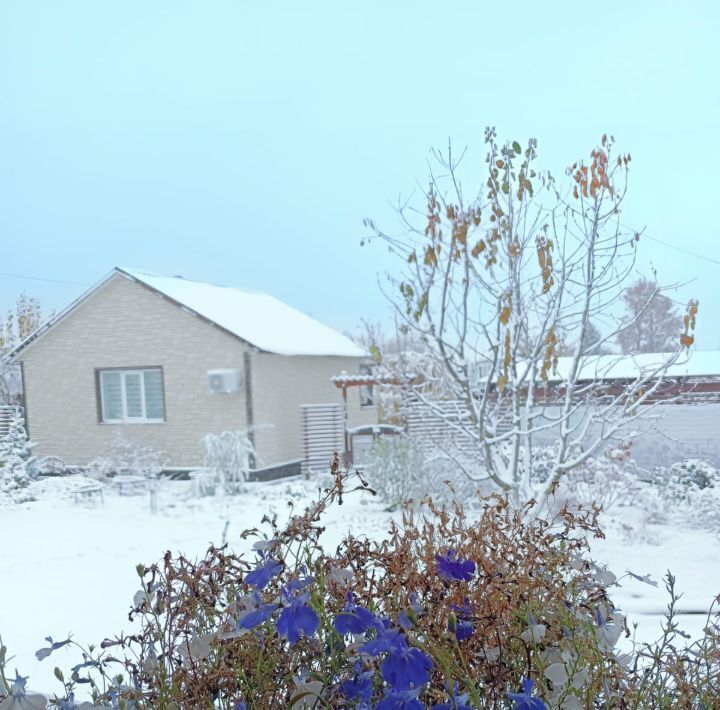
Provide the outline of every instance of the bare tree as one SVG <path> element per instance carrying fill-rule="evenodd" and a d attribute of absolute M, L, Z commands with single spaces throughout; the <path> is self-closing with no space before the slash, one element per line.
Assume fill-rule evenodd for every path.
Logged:
<path fill-rule="evenodd" d="M 40 325 L 42 321 L 42 314 L 39 300 L 22 293 L 17 299 L 14 309 L 8 310 L 5 323 L 0 323 L 0 404 L 11 404 L 16 397 L 20 378 L 18 367 L 7 363 L 4 359 L 4 355 L 16 345 L 24 340 L 34 332 Z"/>
<path fill-rule="evenodd" d="M 29 297 L 26 293 L 21 293 L 16 300 L 15 307 L 8 310 L 5 323 L 0 326 L 0 350 L 13 347 L 27 338 L 38 328 L 42 320 L 42 312 L 39 300 L 33 297 Z"/>
<path fill-rule="evenodd" d="M 656 284 L 644 278 L 641 278 L 623 292 L 622 299 L 626 309 L 628 318 L 634 321 L 631 327 L 623 329 L 618 335 L 618 341 L 624 354 L 641 353 L 660 353 L 669 352 L 675 349 L 682 326 L 682 319 L 670 298 L 659 292 Z"/>
<path fill-rule="evenodd" d="M 612 350 L 593 321 L 589 321 L 588 323 L 586 339 L 589 350 L 592 347 L 592 352 L 597 355 L 607 355 L 612 354 Z"/>
<path fill-rule="evenodd" d="M 365 224 L 403 260 L 401 276 L 391 278 L 391 300 L 404 327 L 425 343 L 445 377 L 446 398 L 457 401 L 465 414 L 452 420 L 459 437 L 473 437 L 480 479 L 489 480 L 518 500 L 549 494 L 564 474 L 583 464 L 634 419 L 646 412 L 667 368 L 683 355 L 682 346 L 618 388 L 604 385 L 602 368 L 611 366 L 597 354 L 645 312 L 643 308 L 599 338 L 590 321 L 612 311 L 633 268 L 639 235 L 625 232 L 620 223 L 620 211 L 625 195 L 630 155 L 613 156 L 613 138 L 604 137 L 587 162 L 579 161 L 566 170 L 570 185 L 563 191 L 550 174 L 536 168 L 536 141 L 531 139 L 524 148 L 516 141 L 499 145 L 494 129 L 486 129 L 487 156 L 479 192 L 465 192 L 459 176 L 460 163 L 449 146 L 446 153 L 435 151 L 424 210 L 418 210 L 408 202 L 398 205 L 404 233 L 392 237 L 367 219 Z M 543 435 L 555 436 L 555 451 L 549 478 L 539 484 L 531 475 L 533 452 Z M 691 344 L 697 303 L 690 304 L 683 343 Z M 558 367 L 563 335 L 572 339 L 573 354 Z M 433 397 L 419 392 L 425 406 L 444 412 Z"/>

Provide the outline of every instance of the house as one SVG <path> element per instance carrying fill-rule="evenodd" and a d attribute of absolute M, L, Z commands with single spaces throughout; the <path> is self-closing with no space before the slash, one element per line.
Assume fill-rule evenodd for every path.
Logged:
<path fill-rule="evenodd" d="M 321 437 L 324 411 L 340 412 L 346 427 L 376 424 L 376 407 L 361 405 L 359 396 L 345 403 L 330 378 L 341 371 L 358 372 L 367 359 L 363 350 L 348 338 L 266 294 L 117 267 L 8 354 L 11 362 L 20 363 L 27 425 L 38 454 L 58 456 L 70 464 L 84 464 L 108 451 L 117 431 L 165 453 L 169 466 L 182 468 L 202 465 L 204 453 L 201 439 L 205 434 L 250 429 L 257 455 L 256 468 L 296 467 L 305 456 L 307 437 L 301 428 L 315 417 L 315 430 Z M 312 441 L 322 460 L 329 459 L 338 437 L 327 443 Z"/>
<path fill-rule="evenodd" d="M 666 368 L 670 353 L 645 353 L 633 355 L 608 354 L 584 357 L 577 377 L 577 399 L 587 398 L 590 385 L 595 402 L 586 404 L 579 401 L 572 418 L 575 424 L 585 415 L 588 406 L 594 407 L 619 395 L 636 381 L 642 380 L 648 393 L 642 409 L 647 416 L 630 420 L 617 431 L 615 438 L 632 441 L 633 457 L 639 465 L 649 468 L 659 465 L 668 465 L 685 458 L 705 458 L 720 467 L 720 442 L 717 433 L 720 428 L 720 351 L 695 351 L 677 358 Z M 414 385 L 422 384 L 422 378 L 412 381 L 397 382 L 362 374 L 352 375 L 346 374 L 332 379 L 347 398 L 354 389 L 375 385 L 398 385 L 397 393 L 402 401 L 403 428 L 411 435 L 469 462 L 477 460 L 478 444 L 469 410 L 464 400 L 445 397 L 417 396 Z M 533 397 L 534 404 L 545 415 L 532 439 L 534 444 L 552 446 L 560 436 L 559 424 L 552 425 L 552 419 L 557 420 L 565 393 L 565 383 L 573 363 L 573 357 L 559 357 L 546 382 L 536 382 Z M 513 428 L 512 409 L 507 401 L 500 400 L 494 424 L 499 435 Z M 351 453 L 357 448 L 354 439 L 358 435 L 361 448 L 371 432 L 379 431 L 378 427 L 360 427 L 347 431 L 348 449 Z M 498 397 L 497 390 L 491 387 L 490 398 Z M 588 433 L 599 433 L 596 427 Z"/>
<path fill-rule="evenodd" d="M 648 417 L 635 420 L 621 433 L 633 443 L 633 456 L 637 463 L 648 468 L 660 465 L 668 465 L 685 458 L 705 458 L 720 467 L 720 443 L 717 434 L 720 424 L 720 351 L 695 351 L 682 356 L 665 369 L 664 365 L 671 356 L 667 353 L 643 353 L 632 355 L 611 354 L 588 357 L 583 361 L 578 377 L 579 387 L 597 381 L 600 385 L 599 394 L 616 395 L 633 382 L 641 378 L 647 380 L 646 388 L 657 386 L 653 393 L 647 397 Z M 536 399 L 545 403 L 550 410 L 559 397 L 564 395 L 562 383 L 571 367 L 573 357 L 560 357 L 556 367 L 545 387 L 537 391 Z M 536 438 L 552 443 L 557 432 L 550 430 Z"/>

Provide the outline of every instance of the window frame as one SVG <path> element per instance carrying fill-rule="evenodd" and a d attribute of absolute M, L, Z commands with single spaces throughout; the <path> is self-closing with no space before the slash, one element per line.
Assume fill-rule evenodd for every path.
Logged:
<path fill-rule="evenodd" d="M 99 424 L 157 424 L 166 423 L 166 404 L 163 366 L 136 366 L 134 367 L 110 367 L 96 368 L 95 373 L 97 397 L 98 420 Z M 103 387 L 103 377 L 104 373 L 120 373 L 121 401 L 123 417 L 110 419 L 105 418 L 105 403 Z M 159 372 L 160 376 L 163 418 L 148 418 L 145 385 L 145 373 L 149 371 Z M 141 399 L 143 417 L 129 417 L 127 413 L 128 406 L 127 399 L 126 379 L 127 375 L 139 375 Z"/>

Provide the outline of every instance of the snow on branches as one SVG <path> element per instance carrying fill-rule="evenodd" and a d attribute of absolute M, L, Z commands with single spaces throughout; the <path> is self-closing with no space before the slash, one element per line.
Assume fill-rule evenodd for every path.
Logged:
<path fill-rule="evenodd" d="M 460 437 L 474 439 L 479 474 L 521 501 L 553 492 L 561 478 L 627 435 L 627 424 L 650 411 L 667 368 L 685 357 L 692 342 L 698 303 L 692 302 L 672 351 L 658 357 L 657 363 L 626 380 L 609 382 L 604 374 L 601 354 L 645 312 L 643 307 L 625 320 L 616 315 L 626 281 L 634 270 L 639 235 L 622 227 L 620 215 L 627 188 L 629 155 L 614 156 L 614 139 L 604 135 L 587 162 L 578 161 L 566 170 L 569 183 L 563 188 L 550 174 L 537 168 L 537 141 L 499 143 L 494 129 L 486 129 L 486 164 L 476 192 L 466 191 L 461 180 L 461 161 L 451 151 L 434 153 L 440 177 L 432 171 L 424 210 L 402 203 L 398 209 L 405 230 L 401 239 L 387 235 L 368 219 L 365 224 L 402 260 L 401 272 L 389 279 L 396 295 L 389 294 L 402 328 L 423 345 L 424 356 L 432 361 L 431 371 L 443 371 L 441 399 L 459 402 L 467 411 Z M 544 483 L 533 479 L 530 463 L 535 447 L 556 442 L 552 473 Z M 438 394 L 416 393 L 428 407 L 437 406 Z M 567 361 L 562 373 L 557 372 L 559 360 Z"/>

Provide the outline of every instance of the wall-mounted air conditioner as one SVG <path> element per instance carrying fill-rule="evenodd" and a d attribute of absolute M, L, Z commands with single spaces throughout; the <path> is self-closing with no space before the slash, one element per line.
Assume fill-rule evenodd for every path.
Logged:
<path fill-rule="evenodd" d="M 209 392 L 212 394 L 228 394 L 240 391 L 243 383 L 242 373 L 240 369 L 216 369 L 207 371 Z"/>

